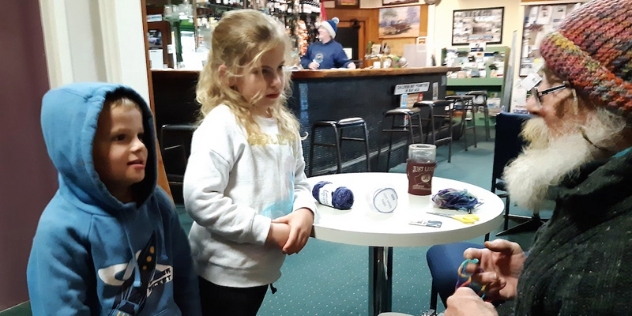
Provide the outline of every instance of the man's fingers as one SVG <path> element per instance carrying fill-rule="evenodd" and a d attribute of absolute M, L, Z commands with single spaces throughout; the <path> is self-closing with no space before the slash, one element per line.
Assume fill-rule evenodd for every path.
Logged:
<path fill-rule="evenodd" d="M 472 275 L 472 280 L 477 283 L 482 285 L 487 284 L 492 284 L 500 281 L 499 280 L 498 275 L 494 272 L 484 272 L 480 273 L 477 273 Z"/>
<path fill-rule="evenodd" d="M 465 250 L 463 255 L 465 259 L 481 259 L 483 253 L 483 249 L 471 248 L 469 248 Z"/>
<path fill-rule="evenodd" d="M 484 242 L 485 247 L 492 251 L 499 252 L 507 254 L 512 254 L 520 252 L 521 250 L 520 246 L 516 243 L 512 242 L 502 239 L 494 239 L 496 240 Z"/>

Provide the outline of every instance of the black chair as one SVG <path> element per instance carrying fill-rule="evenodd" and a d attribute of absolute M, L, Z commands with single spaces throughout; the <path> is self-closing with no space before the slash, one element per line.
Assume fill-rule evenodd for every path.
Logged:
<path fill-rule="evenodd" d="M 530 217 L 511 215 L 510 210 L 511 200 L 506 188 L 506 184 L 502 177 L 505 167 L 522 152 L 523 147 L 526 145 L 526 141 L 521 137 L 521 133 L 524 122 L 531 117 L 527 114 L 521 114 L 501 112 L 496 117 L 496 129 L 494 158 L 492 172 L 492 177 L 491 192 L 495 193 L 500 197 L 506 199 L 505 208 L 505 215 L 503 231 L 498 233 L 497 236 L 537 230 L 542 224 L 542 220 L 539 216 L 538 210 L 534 210 L 534 215 Z M 522 222 L 522 223 L 508 230 L 509 219 Z M 496 193 L 497 190 L 504 191 L 501 193 Z"/>
<path fill-rule="evenodd" d="M 197 126 L 193 124 L 169 124 L 161 126 L 160 133 L 159 143 L 168 182 L 173 196 L 174 202 L 178 203 L 183 202 L 182 193 L 183 180 L 190 151 L 191 137 Z"/>
<path fill-rule="evenodd" d="M 370 156 L 369 149 L 368 130 L 364 119 L 357 117 L 340 119 L 339 121 L 317 121 L 312 124 L 310 139 L 309 160 L 308 177 L 313 176 L 314 160 L 314 153 L 315 147 L 323 147 L 334 148 L 336 152 L 336 173 L 342 173 L 342 151 L 341 146 L 344 141 L 359 142 L 363 142 L 364 144 L 366 164 L 366 171 L 370 172 Z M 333 142 L 316 142 L 316 133 L 322 129 L 331 129 L 334 135 L 334 139 Z M 363 138 L 355 137 L 343 136 L 343 130 L 358 128 L 363 132 Z"/>

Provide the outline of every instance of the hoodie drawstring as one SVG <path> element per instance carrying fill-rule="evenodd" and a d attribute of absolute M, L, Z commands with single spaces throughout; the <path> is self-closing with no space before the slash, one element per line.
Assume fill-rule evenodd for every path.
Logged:
<path fill-rule="evenodd" d="M 134 249 L 131 243 L 131 239 L 129 235 L 129 221 L 130 223 L 129 215 L 127 211 L 123 211 L 125 218 L 123 222 L 123 226 L 125 233 L 128 245 L 132 254 L 132 263 L 134 266 L 134 280 L 133 287 L 137 288 L 141 287 L 141 273 L 139 267 Z"/>

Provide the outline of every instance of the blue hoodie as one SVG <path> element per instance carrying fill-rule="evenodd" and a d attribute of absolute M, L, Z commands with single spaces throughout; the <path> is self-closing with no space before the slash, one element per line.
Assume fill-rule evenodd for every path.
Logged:
<path fill-rule="evenodd" d="M 156 184 L 157 174 L 157 160 L 154 125 L 151 112 L 144 100 L 132 89 L 119 85 L 100 83 L 82 83 L 69 85 L 49 91 L 43 98 L 41 122 L 48 153 L 58 172 L 59 188 L 41 216 L 34 239 L 27 270 L 28 287 L 33 315 L 201 315 L 201 310 L 197 277 L 193 270 L 189 244 L 170 199 Z M 149 151 L 144 180 L 134 185 L 134 194 L 139 201 L 124 204 L 112 196 L 100 179 L 93 165 L 92 146 L 97 127 L 98 118 L 107 96 L 112 94 L 129 98 L 139 104 L 144 118 L 144 143 Z"/>

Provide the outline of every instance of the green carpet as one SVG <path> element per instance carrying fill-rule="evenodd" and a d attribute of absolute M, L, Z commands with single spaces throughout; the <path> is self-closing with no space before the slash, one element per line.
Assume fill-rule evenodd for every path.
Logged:
<path fill-rule="evenodd" d="M 311 239 L 300 254 L 289 256 L 282 269 L 283 277 L 274 285 L 279 289 L 275 295 L 268 292 L 259 314 L 263 316 L 306 315 L 368 315 L 368 248 L 334 243 Z M 415 315 L 419 315 L 429 308 L 431 280 L 425 257 L 427 246 L 418 248 L 395 248 L 393 257 L 393 311 Z M 437 158 L 439 162 L 435 172 L 436 176 L 465 182 L 489 189 L 491 184 L 491 174 L 493 159 L 493 141 L 479 141 L 476 149 L 471 144 L 466 152 L 461 139 L 453 144 L 452 163 L 447 163 L 447 150 L 445 146 L 438 148 Z M 520 244 L 525 249 L 531 245 L 532 232 L 504 237 Z M 182 225 L 188 230 L 191 224 L 191 220 L 180 207 Z M 531 215 L 531 212 L 512 206 L 512 214 Z M 469 241 L 483 244 L 483 236 Z M 398 166 L 392 172 L 402 171 L 402 166 Z M 443 305 L 439 303 L 439 311 L 443 311 Z M 542 212 L 543 217 L 548 217 L 547 212 Z"/>

